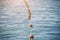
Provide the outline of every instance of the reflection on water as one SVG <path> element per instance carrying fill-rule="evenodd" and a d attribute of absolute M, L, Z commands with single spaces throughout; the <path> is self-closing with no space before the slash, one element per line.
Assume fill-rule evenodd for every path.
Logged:
<path fill-rule="evenodd" d="M 58 0 L 29 0 L 31 11 L 32 15 L 32 19 L 29 21 L 32 22 L 34 26 L 32 30 L 33 33 L 35 37 L 34 40 L 60 40 L 60 26 L 59 28 L 60 24 L 60 1 Z M 28 26 L 29 23 L 26 18 L 27 17 L 27 13 L 26 8 L 24 5 L 23 1 L 11 0 L 0 0 L 0 40 L 28 40 L 29 38 L 28 37 L 31 30 L 30 29 Z"/>

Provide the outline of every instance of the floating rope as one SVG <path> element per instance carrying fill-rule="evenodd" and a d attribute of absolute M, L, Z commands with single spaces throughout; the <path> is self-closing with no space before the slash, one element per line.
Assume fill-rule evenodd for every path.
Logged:
<path fill-rule="evenodd" d="M 27 1 L 28 0 L 24 0 L 24 2 L 27 8 L 28 14 L 27 19 L 30 20 L 31 18 L 31 13 L 29 5 Z M 34 37 L 32 33 L 29 35 L 29 39 L 32 40 L 33 40 Z M 33 26 L 31 22 L 29 25 L 29 26 L 31 30 Z"/>

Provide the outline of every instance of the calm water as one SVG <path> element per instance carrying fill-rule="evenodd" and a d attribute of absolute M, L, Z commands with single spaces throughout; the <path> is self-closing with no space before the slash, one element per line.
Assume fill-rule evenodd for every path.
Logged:
<path fill-rule="evenodd" d="M 34 40 L 60 40 L 60 0 L 29 0 L 31 10 L 32 16 L 30 21 L 27 20 L 27 10 L 23 1 L 21 0 L 0 0 L 0 40 L 29 40 L 28 36 L 29 36 L 31 30 L 34 36 Z M 30 30 L 29 26 L 28 25 L 30 22 L 33 23 L 34 27 L 33 25 L 33 29 Z"/>

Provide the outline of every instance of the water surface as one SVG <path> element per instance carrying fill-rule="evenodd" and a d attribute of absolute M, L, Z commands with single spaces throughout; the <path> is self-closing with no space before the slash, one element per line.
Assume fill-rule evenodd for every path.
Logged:
<path fill-rule="evenodd" d="M 25 5 L 23 1 L 21 0 L 17 1 L 19 0 L 0 0 L 0 40 L 29 40 L 28 35 L 29 37 L 30 32 L 32 31 L 32 32 L 34 36 L 34 40 L 60 40 L 60 1 L 58 0 L 28 0 L 28 1 L 30 5 L 32 16 L 30 21 L 27 20 L 27 10 Z M 27 24 L 31 23 L 35 26 L 32 27 L 34 28 L 30 30 L 29 25 Z"/>

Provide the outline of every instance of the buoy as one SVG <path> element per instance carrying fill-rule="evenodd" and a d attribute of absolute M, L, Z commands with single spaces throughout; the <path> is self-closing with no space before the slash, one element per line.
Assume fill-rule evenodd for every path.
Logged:
<path fill-rule="evenodd" d="M 32 23 L 30 23 L 29 26 L 31 29 L 33 27 Z"/>
<path fill-rule="evenodd" d="M 32 40 L 34 39 L 34 36 L 31 34 L 30 33 L 29 39 Z"/>

